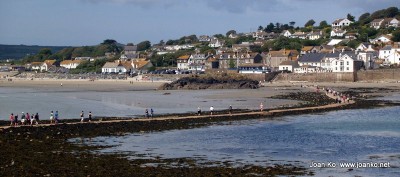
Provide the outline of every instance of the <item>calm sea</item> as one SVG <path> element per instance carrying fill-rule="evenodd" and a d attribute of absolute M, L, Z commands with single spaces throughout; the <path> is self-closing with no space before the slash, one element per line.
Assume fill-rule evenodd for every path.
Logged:
<path fill-rule="evenodd" d="M 310 168 L 319 176 L 354 176 L 358 175 L 365 176 L 400 176 L 400 107 L 386 107 L 388 108 L 333 111 L 321 114 L 316 114 L 292 116 L 287 116 L 277 120 L 262 119 L 258 120 L 228 122 L 201 128 L 147 133 L 137 133 L 115 137 L 100 137 L 89 139 L 74 139 L 70 141 L 90 145 L 110 145 L 114 147 L 99 150 L 100 153 L 123 153 L 132 158 L 153 158 L 157 157 L 166 158 L 188 157 L 197 159 L 201 163 L 211 161 L 220 164 L 227 161 L 234 166 L 239 166 L 247 164 L 263 165 L 282 164 L 292 164 L 307 167 L 313 162 L 322 164 L 335 163 L 336 167 L 332 168 Z M 354 163 L 357 162 L 365 163 L 370 162 L 389 163 L 391 168 L 351 168 L 339 168 L 340 163 Z"/>
<path fill-rule="evenodd" d="M 50 115 L 50 111 L 59 111 L 60 119 L 78 118 L 82 110 L 87 114 L 90 110 L 95 117 L 132 117 L 143 116 L 146 108 L 153 108 L 156 114 L 196 112 L 199 106 L 203 111 L 208 111 L 210 106 L 214 106 L 215 110 L 228 109 L 230 104 L 235 109 L 257 109 L 260 102 L 264 102 L 265 107 L 271 107 L 275 105 L 290 104 L 295 105 L 297 101 L 288 100 L 268 99 L 264 98 L 268 91 L 268 88 L 255 90 L 214 90 L 168 91 L 117 91 L 109 92 L 87 91 L 64 91 L 40 89 L 4 88 L 0 88 L 0 120 L 8 120 L 10 113 L 19 114 L 23 112 L 36 113 L 38 112 L 42 119 L 48 119 Z M 242 93 L 249 92 L 250 96 Z M 262 93 L 259 97 L 256 95 Z"/>

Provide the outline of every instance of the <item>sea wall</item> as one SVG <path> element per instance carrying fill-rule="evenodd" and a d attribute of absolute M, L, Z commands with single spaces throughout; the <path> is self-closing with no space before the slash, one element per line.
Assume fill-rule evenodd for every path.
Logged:
<path fill-rule="evenodd" d="M 276 82 L 302 81 L 307 82 L 382 82 L 380 81 L 389 82 L 395 82 L 400 81 L 400 68 L 395 68 L 391 69 L 387 69 L 365 70 L 361 70 L 357 72 L 353 73 L 310 73 L 306 74 L 292 73 L 281 73 L 273 80 Z"/>
<path fill-rule="evenodd" d="M 281 82 L 297 81 L 314 82 L 354 82 L 355 80 L 355 74 L 353 73 L 309 73 L 305 74 L 295 73 L 280 73 L 274 80 L 274 81 Z"/>
<path fill-rule="evenodd" d="M 391 82 L 395 82 L 400 81 L 400 69 L 398 68 L 394 68 L 392 69 L 388 69 L 368 70 L 361 70 L 356 73 L 356 81 L 365 82 L 375 82 L 382 81 Z"/>

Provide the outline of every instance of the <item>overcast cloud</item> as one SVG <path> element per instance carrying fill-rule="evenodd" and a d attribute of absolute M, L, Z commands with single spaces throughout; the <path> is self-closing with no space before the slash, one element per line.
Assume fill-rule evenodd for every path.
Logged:
<path fill-rule="evenodd" d="M 248 32 L 255 31 L 259 25 L 264 26 L 270 23 L 288 23 L 292 21 L 296 22 L 295 26 L 302 26 L 310 19 L 314 19 L 318 25 L 320 21 L 325 20 L 329 23 L 338 18 L 344 18 L 349 13 L 358 18 L 361 14 L 395 6 L 399 7 L 399 0 L 33 0 L 0 0 L 0 20 L 1 24 L 0 33 L 0 44 L 68 45 L 92 45 L 97 44 L 108 38 L 114 39 L 122 43 L 132 42 L 137 43 L 148 39 L 153 43 L 163 40 L 176 39 L 190 34 L 203 35 L 223 34 L 232 29 L 241 32 Z"/>

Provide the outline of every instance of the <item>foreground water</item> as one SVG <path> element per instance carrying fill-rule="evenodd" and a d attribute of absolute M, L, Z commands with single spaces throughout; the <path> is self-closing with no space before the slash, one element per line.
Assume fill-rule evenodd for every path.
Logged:
<path fill-rule="evenodd" d="M 335 111 L 322 114 L 291 116 L 282 117 L 278 120 L 270 120 L 266 119 L 229 122 L 201 128 L 194 129 L 144 133 L 136 133 L 114 137 L 100 137 L 89 139 L 76 139 L 70 140 L 79 143 L 87 145 L 109 145 L 113 147 L 99 150 L 100 153 L 123 153 L 132 158 L 181 158 L 185 157 L 197 159 L 200 164 L 207 164 L 210 160 L 214 164 L 221 165 L 227 162 L 235 166 L 241 166 L 247 164 L 261 165 L 284 164 L 288 163 L 308 167 L 313 163 L 323 164 L 334 163 L 336 167 L 329 166 L 325 168 L 311 167 L 310 169 L 316 172 L 317 176 L 353 176 L 357 175 L 366 176 L 400 176 L 400 107 L 391 107 L 389 108 Z M 342 168 L 338 166 L 343 162 L 360 162 L 365 163 L 370 162 L 389 163 L 391 168 Z"/>
<path fill-rule="evenodd" d="M 87 114 L 90 110 L 96 117 L 132 117 L 143 116 L 146 108 L 154 108 L 155 114 L 195 112 L 199 106 L 204 111 L 208 111 L 209 107 L 213 105 L 216 110 L 227 109 L 231 104 L 234 109 L 257 109 L 260 102 L 264 102 L 265 107 L 273 107 L 277 105 L 284 105 L 288 104 L 293 105 L 298 101 L 288 100 L 268 99 L 264 98 L 271 92 L 267 88 L 254 90 L 218 90 L 174 91 L 156 91 L 152 90 L 146 91 L 115 91 L 111 92 L 87 91 L 72 90 L 68 91 L 60 91 L 56 89 L 50 90 L 42 89 L 0 88 L 0 120 L 8 120 L 8 116 L 12 113 L 17 114 L 21 114 L 21 112 L 37 113 L 38 112 L 42 119 L 48 119 L 50 115 L 50 111 L 59 111 L 61 119 L 79 118 L 80 113 L 82 110 Z"/>

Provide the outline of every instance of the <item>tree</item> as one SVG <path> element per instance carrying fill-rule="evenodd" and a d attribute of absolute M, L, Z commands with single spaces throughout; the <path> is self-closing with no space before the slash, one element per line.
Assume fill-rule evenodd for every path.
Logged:
<path fill-rule="evenodd" d="M 324 20 L 320 22 L 319 27 L 320 28 L 322 29 L 328 26 L 329 26 L 327 22 L 327 21 Z"/>
<path fill-rule="evenodd" d="M 113 44 L 117 43 L 115 40 L 111 39 L 107 39 L 103 41 L 104 42 L 100 44 Z"/>
<path fill-rule="evenodd" d="M 127 46 L 134 46 L 134 44 L 132 43 L 127 43 Z"/>
<path fill-rule="evenodd" d="M 137 44 L 137 50 L 139 51 L 143 51 L 148 49 L 152 46 L 151 45 L 150 41 L 143 41 Z"/>
<path fill-rule="evenodd" d="M 52 53 L 51 49 L 47 48 L 43 48 L 39 51 L 39 55 L 43 55 L 47 56 L 52 55 Z"/>
<path fill-rule="evenodd" d="M 358 22 L 359 20 L 360 25 L 362 25 L 370 23 L 372 21 L 370 15 L 370 13 L 365 13 L 360 16 Z"/>
<path fill-rule="evenodd" d="M 310 19 L 310 20 L 306 22 L 304 26 L 306 27 L 313 26 L 315 23 L 316 22 L 312 19 Z"/>
<path fill-rule="evenodd" d="M 385 17 L 392 18 L 399 14 L 399 9 L 396 7 L 390 7 L 386 9 L 385 13 Z"/>
<path fill-rule="evenodd" d="M 294 27 L 295 23 L 296 22 L 292 21 L 288 23 L 290 24 L 289 25 L 292 27 Z"/>
<path fill-rule="evenodd" d="M 400 42 L 400 30 L 396 30 L 398 31 L 394 31 L 392 34 L 392 39 L 391 40 L 395 42 Z"/>
<path fill-rule="evenodd" d="M 232 68 L 230 69 L 235 68 L 236 65 L 234 60 L 232 59 L 230 59 L 229 62 L 229 68 Z"/>
<path fill-rule="evenodd" d="M 216 34 L 213 36 L 219 39 L 223 39 L 225 37 L 221 34 Z"/>
<path fill-rule="evenodd" d="M 353 22 L 355 21 L 355 17 L 353 16 L 349 13 L 347 15 L 347 19 Z"/>
<path fill-rule="evenodd" d="M 226 34 L 227 38 L 230 34 L 236 34 L 236 31 L 234 30 L 229 30 Z"/>
<path fill-rule="evenodd" d="M 269 23 L 271 24 L 268 24 L 264 30 L 264 31 L 268 32 L 272 32 L 274 30 L 275 26 L 273 23 Z"/>
<path fill-rule="evenodd" d="M 259 26 L 258 29 L 258 31 L 260 31 L 264 29 L 262 26 Z"/>

